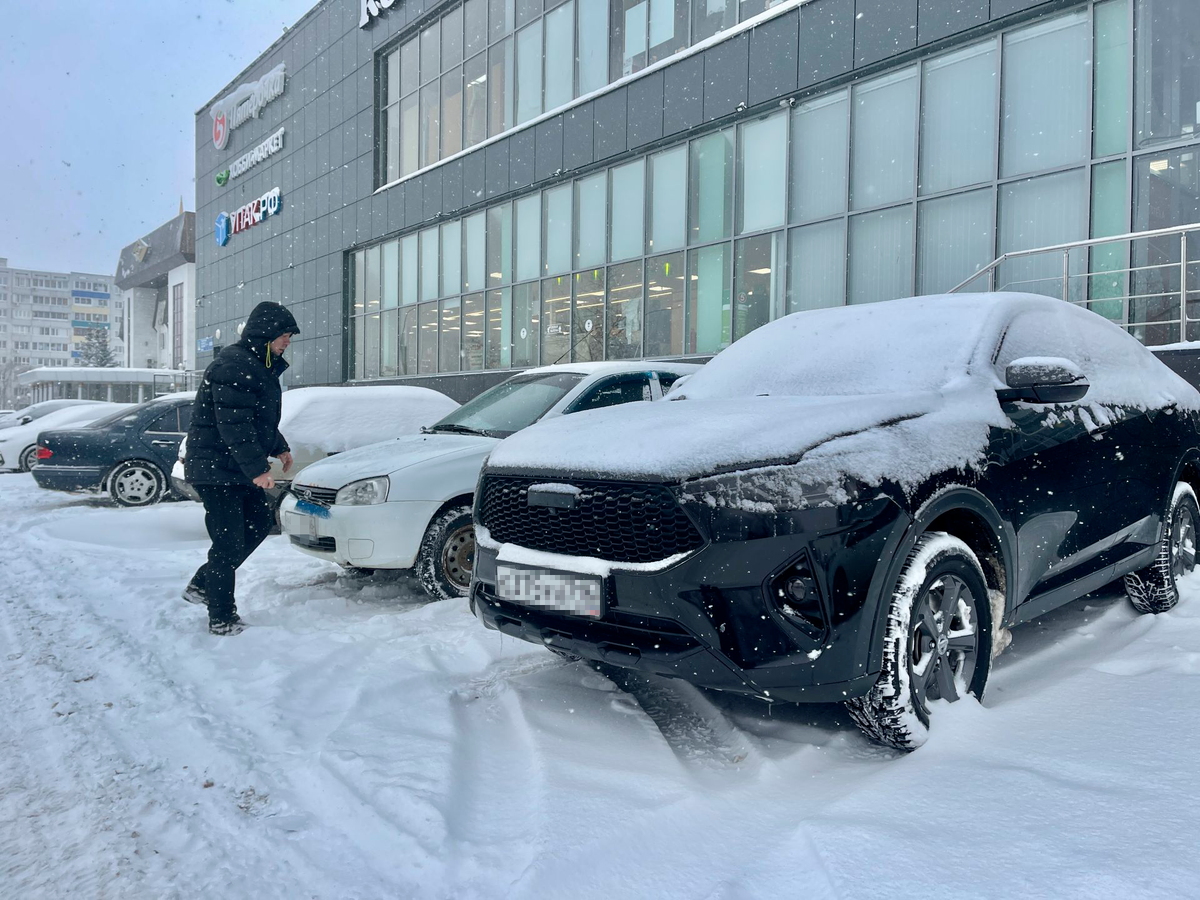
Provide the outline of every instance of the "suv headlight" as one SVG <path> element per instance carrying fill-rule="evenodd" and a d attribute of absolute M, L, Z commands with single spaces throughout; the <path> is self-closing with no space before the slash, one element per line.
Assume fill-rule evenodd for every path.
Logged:
<path fill-rule="evenodd" d="M 340 489 L 335 497 L 335 505 L 373 505 L 382 503 L 386 501 L 390 485 L 390 480 L 386 475 L 354 482 Z"/>

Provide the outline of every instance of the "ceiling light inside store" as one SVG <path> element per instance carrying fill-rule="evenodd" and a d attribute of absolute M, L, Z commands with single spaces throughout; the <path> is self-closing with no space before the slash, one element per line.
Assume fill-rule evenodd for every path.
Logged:
<path fill-rule="evenodd" d="M 1169 159 L 1152 160 L 1149 165 L 1150 171 L 1155 172 L 1161 172 L 1169 170 Z"/>

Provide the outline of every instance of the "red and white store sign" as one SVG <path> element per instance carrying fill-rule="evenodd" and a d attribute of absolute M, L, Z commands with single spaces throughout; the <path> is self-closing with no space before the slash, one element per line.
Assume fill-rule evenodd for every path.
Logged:
<path fill-rule="evenodd" d="M 236 234 L 257 224 L 269 216 L 277 214 L 281 207 L 281 189 L 277 187 L 260 197 L 242 206 L 230 214 L 230 233 Z"/>

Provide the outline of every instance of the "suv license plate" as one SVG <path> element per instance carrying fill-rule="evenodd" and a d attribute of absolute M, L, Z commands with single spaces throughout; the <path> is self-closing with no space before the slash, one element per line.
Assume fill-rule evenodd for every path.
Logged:
<path fill-rule="evenodd" d="M 518 568 L 501 564 L 497 565 L 497 590 L 499 598 L 522 605 L 583 616 L 598 617 L 603 616 L 604 606 L 603 581 L 599 577 L 533 568 Z"/>

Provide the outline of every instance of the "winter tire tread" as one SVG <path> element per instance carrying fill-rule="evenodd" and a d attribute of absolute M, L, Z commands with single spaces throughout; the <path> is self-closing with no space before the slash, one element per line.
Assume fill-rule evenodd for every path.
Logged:
<path fill-rule="evenodd" d="M 992 624 L 990 605 L 986 601 L 986 577 L 974 552 L 961 540 L 940 532 L 929 532 L 919 538 L 911 551 L 891 596 L 885 629 L 881 673 L 875 685 L 863 696 L 846 701 L 844 705 L 853 721 L 871 740 L 904 751 L 914 751 L 927 740 L 929 729 L 929 719 L 914 702 L 908 676 L 907 662 L 911 637 L 910 614 L 917 601 L 945 562 L 953 560 L 963 565 L 977 581 L 976 589 L 984 594 L 976 608 L 980 644 L 973 694 L 981 695 L 990 669 Z M 926 547 L 935 540 L 945 543 L 946 547 L 925 560 L 921 559 Z M 923 566 L 925 573 L 911 588 L 900 587 L 914 583 L 916 566 Z"/>

